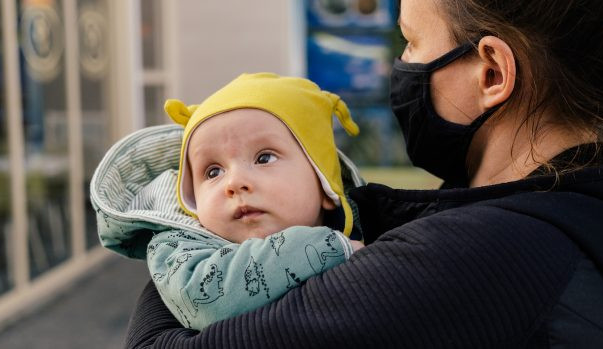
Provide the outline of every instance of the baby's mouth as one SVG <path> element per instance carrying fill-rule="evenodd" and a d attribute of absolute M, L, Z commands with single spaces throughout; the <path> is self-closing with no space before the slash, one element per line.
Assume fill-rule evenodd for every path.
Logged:
<path fill-rule="evenodd" d="M 252 218 L 257 217 L 265 213 L 265 212 L 259 209 L 249 206 L 241 206 L 236 209 L 233 218 L 238 220 L 239 219 Z"/>

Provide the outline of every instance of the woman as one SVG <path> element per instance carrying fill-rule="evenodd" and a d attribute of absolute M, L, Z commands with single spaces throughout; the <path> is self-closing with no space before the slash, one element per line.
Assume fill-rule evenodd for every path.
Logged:
<path fill-rule="evenodd" d="M 603 137 L 603 3 L 599 0 L 401 0 L 399 25 L 408 43 L 392 72 L 391 104 L 406 139 L 409 156 L 413 163 L 446 180 L 443 189 L 430 191 L 395 190 L 379 185 L 368 185 L 351 193 L 359 208 L 367 247 L 356 253 L 348 262 L 307 282 L 278 301 L 250 313 L 215 324 L 201 333 L 181 328 L 162 303 L 151 283 L 144 291 L 129 326 L 128 347 L 212 348 L 219 347 L 267 348 L 318 347 L 561 347 L 582 348 L 603 347 L 603 158 L 600 143 Z"/>

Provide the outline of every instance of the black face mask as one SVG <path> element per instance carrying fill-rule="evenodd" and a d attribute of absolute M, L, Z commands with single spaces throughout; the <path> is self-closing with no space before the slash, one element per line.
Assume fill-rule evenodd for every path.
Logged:
<path fill-rule="evenodd" d="M 433 106 L 430 91 L 430 77 L 433 72 L 447 65 L 471 51 L 475 47 L 471 42 L 458 47 L 429 63 L 425 64 L 403 62 L 399 58 L 395 60 L 391 76 L 391 91 L 390 98 L 392 110 L 399 122 L 406 142 L 406 150 L 413 165 L 424 169 L 445 181 L 447 185 L 458 186 L 468 185 L 468 176 L 465 162 L 469 146 L 476 131 L 492 114 L 497 108 L 493 108 L 478 117 L 469 125 L 458 124 L 447 121 L 438 115 Z"/>

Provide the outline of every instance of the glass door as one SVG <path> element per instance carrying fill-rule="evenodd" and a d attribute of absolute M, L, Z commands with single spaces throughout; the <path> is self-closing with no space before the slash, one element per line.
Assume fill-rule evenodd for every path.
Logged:
<path fill-rule="evenodd" d="M 18 23 L 20 73 L 22 92 L 22 126 L 24 143 L 28 238 L 28 245 L 30 264 L 30 277 L 35 277 L 66 260 L 71 254 L 71 236 L 69 180 L 69 139 L 67 111 L 65 61 L 65 23 L 63 17 L 63 2 L 59 0 L 36 1 L 32 0 L 18 1 Z"/>
<path fill-rule="evenodd" d="M 79 73 L 81 97 L 83 149 L 84 156 L 83 161 L 84 175 L 83 190 L 85 194 L 85 213 L 86 247 L 91 248 L 99 244 L 97 233 L 95 213 L 91 205 L 89 197 L 89 186 L 94 170 L 111 144 L 111 127 L 110 108 L 111 102 L 110 91 L 111 49 L 109 31 L 109 25 L 111 21 L 108 15 L 108 7 L 107 0 L 80 0 L 77 4 L 78 19 L 77 21 L 79 41 Z"/>
<path fill-rule="evenodd" d="M 109 252 L 99 246 L 94 212 L 90 204 L 88 187 L 94 171 L 106 151 L 116 138 L 133 131 L 134 120 L 143 118 L 138 111 L 143 103 L 132 96 L 142 92 L 139 76 L 143 65 L 134 58 L 139 51 L 134 43 L 139 41 L 138 31 L 131 27 L 139 18 L 134 5 L 138 1 L 86 0 L 2 0 L 0 7 L 0 145 L 0 327 L 29 308 L 46 300 L 109 256 Z"/>

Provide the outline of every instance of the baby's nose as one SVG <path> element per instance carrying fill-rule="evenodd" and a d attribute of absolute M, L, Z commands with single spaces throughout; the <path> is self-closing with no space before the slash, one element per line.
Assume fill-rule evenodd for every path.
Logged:
<path fill-rule="evenodd" d="M 231 171 L 228 178 L 225 188 L 225 194 L 230 197 L 245 192 L 249 193 L 253 191 L 252 180 L 251 182 L 250 177 L 246 170 L 240 170 Z"/>

